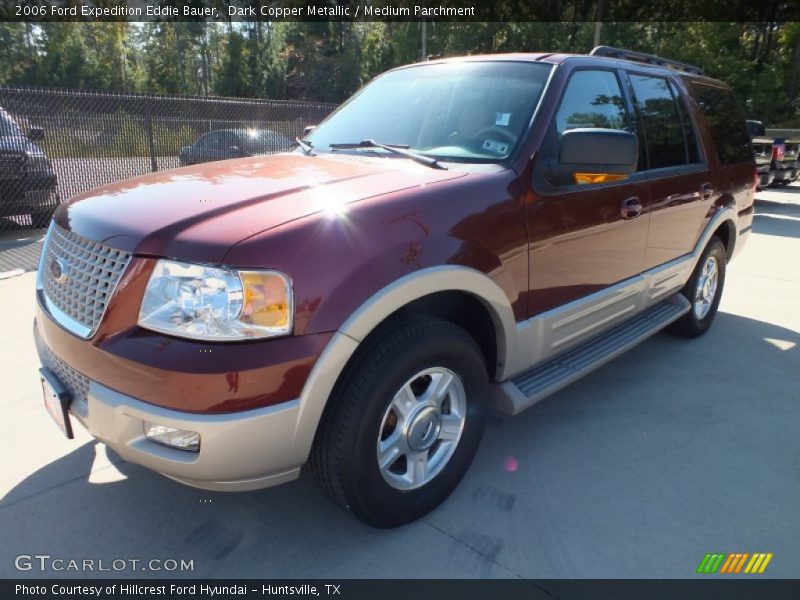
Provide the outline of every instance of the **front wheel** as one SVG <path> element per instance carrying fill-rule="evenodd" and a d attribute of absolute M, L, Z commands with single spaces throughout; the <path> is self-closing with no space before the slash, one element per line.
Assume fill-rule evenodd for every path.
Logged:
<path fill-rule="evenodd" d="M 716 315 L 721 297 L 725 279 L 727 256 L 725 248 L 719 237 L 713 236 L 700 258 L 692 275 L 682 291 L 691 304 L 690 311 L 674 323 L 670 328 L 672 332 L 686 338 L 695 338 L 705 333 L 711 325 Z"/>
<path fill-rule="evenodd" d="M 413 521 L 439 505 L 456 487 L 472 461 L 482 436 L 487 412 L 488 378 L 483 355 L 473 339 L 462 329 L 446 321 L 425 317 L 398 324 L 367 341 L 330 400 L 331 404 L 320 426 L 310 462 L 315 477 L 330 497 L 365 523 L 378 527 L 394 527 Z"/>

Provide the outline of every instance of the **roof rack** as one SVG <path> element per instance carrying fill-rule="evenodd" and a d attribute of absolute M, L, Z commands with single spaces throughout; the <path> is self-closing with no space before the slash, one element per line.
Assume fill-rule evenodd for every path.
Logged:
<path fill-rule="evenodd" d="M 704 71 L 699 67 L 649 54 L 607 46 L 597 46 L 588 54 L 593 56 L 608 57 L 660 66 L 666 68 L 694 74 L 703 75 Z"/>

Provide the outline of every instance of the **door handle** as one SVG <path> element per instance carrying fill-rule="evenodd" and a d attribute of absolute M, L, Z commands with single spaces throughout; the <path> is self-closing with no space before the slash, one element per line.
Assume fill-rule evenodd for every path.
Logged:
<path fill-rule="evenodd" d="M 639 198 L 640 197 L 632 197 L 623 201 L 621 208 L 621 214 L 624 219 L 630 219 L 640 216 L 643 210 L 643 206 Z"/>
<path fill-rule="evenodd" d="M 712 197 L 714 190 L 713 186 L 709 183 L 703 183 L 700 187 L 701 195 L 702 199 L 706 200 Z"/>

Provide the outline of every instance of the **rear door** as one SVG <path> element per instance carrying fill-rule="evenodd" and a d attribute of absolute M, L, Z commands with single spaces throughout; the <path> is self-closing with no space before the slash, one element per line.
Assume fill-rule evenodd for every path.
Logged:
<path fill-rule="evenodd" d="M 644 151 L 644 168 L 649 184 L 649 231 L 644 261 L 645 271 L 691 252 L 705 223 L 704 218 L 719 192 L 713 185 L 708 163 L 700 145 L 695 121 L 687 105 L 683 90 L 672 77 L 631 69 L 626 71 L 634 103 L 643 135 Z"/>
<path fill-rule="evenodd" d="M 715 182 L 720 194 L 719 203 L 734 204 L 738 212 L 740 233 L 748 231 L 752 223 L 753 215 L 755 162 L 746 126 L 743 112 L 732 92 L 727 86 L 714 81 L 690 79 L 688 85 L 688 90 L 698 106 L 698 117 L 705 123 L 704 129 L 707 133 L 708 154 L 713 157 L 712 164 L 715 170 Z"/>

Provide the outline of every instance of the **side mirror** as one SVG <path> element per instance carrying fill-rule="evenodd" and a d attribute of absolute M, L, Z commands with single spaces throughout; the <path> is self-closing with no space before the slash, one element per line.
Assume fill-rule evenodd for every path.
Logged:
<path fill-rule="evenodd" d="M 636 171 L 639 153 L 638 140 L 636 135 L 625 131 L 597 128 L 579 128 L 566 131 L 562 136 L 560 142 L 558 163 L 551 163 L 550 167 L 554 174 L 570 175 L 573 183 L 584 184 L 624 180 Z"/>
<path fill-rule="evenodd" d="M 43 141 L 45 137 L 45 130 L 40 127 L 34 127 L 28 130 L 27 136 L 30 141 L 37 142 Z"/>
<path fill-rule="evenodd" d="M 313 131 L 316 127 L 316 125 L 309 125 L 304 128 L 302 137 L 304 138 Z"/>

